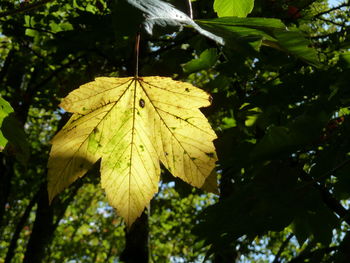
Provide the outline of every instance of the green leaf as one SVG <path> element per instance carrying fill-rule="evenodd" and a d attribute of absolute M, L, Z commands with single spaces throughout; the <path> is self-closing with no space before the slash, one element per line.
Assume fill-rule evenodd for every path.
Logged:
<path fill-rule="evenodd" d="M 262 156 L 269 156 L 267 157 L 279 156 L 280 154 L 298 147 L 297 145 L 294 145 L 294 141 L 292 140 L 291 131 L 287 127 L 277 126 L 271 126 L 267 131 L 264 137 L 259 142 L 254 149 L 251 154 L 253 158 L 258 158 Z"/>
<path fill-rule="evenodd" d="M 9 141 L 8 146 L 5 148 L 8 148 L 8 152 L 15 155 L 18 161 L 22 163 L 22 164 L 26 164 L 28 161 L 30 153 L 29 150 L 29 145 L 27 141 L 26 140 L 26 135 L 20 123 L 16 118 L 14 115 L 14 113 L 10 113 L 8 117 L 4 119 L 1 129 L 5 138 Z"/>
<path fill-rule="evenodd" d="M 320 111 L 319 113 L 313 115 L 309 114 L 304 114 L 297 117 L 285 126 L 277 126 L 271 125 L 267 130 L 265 134 L 262 138 L 256 145 L 251 154 L 252 159 L 266 158 L 272 158 L 279 157 L 283 154 L 288 154 L 292 151 L 296 150 L 304 145 L 311 143 L 319 137 L 328 117 L 325 112 Z"/>
<path fill-rule="evenodd" d="M 286 30 L 285 25 L 281 21 L 277 19 L 259 18 L 245 18 L 229 17 L 225 17 L 221 18 L 206 20 L 199 20 L 196 22 L 203 27 L 215 33 L 219 33 L 225 38 L 235 38 L 239 40 L 246 39 L 250 39 L 254 40 L 258 38 L 261 38 L 273 41 L 277 41 L 273 34 L 274 31 L 279 30 Z"/>
<path fill-rule="evenodd" d="M 14 111 L 10 104 L 7 101 L 0 97 L 0 151 L 3 151 L 6 146 L 6 151 L 11 154 L 14 154 L 19 161 L 24 164 L 28 161 L 29 155 L 29 146 L 26 140 L 26 136 L 23 129 L 18 121 L 14 115 Z"/>
<path fill-rule="evenodd" d="M 279 19 L 269 18 L 259 18 L 251 17 L 247 18 L 233 17 L 223 17 L 221 18 L 197 20 L 195 21 L 197 22 L 207 24 L 226 26 L 232 27 L 233 26 L 240 26 L 253 28 L 263 30 L 280 29 L 285 31 L 286 27 Z"/>
<path fill-rule="evenodd" d="M 204 237 L 219 246 L 230 240 L 234 240 L 244 235 L 253 237 L 271 231 L 280 231 L 284 228 L 292 223 L 296 211 L 299 207 L 296 201 L 298 199 L 297 184 L 297 177 L 294 170 L 290 169 L 286 169 L 282 170 L 282 165 L 276 162 L 263 167 L 256 175 L 252 182 L 246 184 L 244 183 L 237 185 L 233 194 L 205 210 L 200 217 L 201 223 L 195 227 L 194 232 L 200 237 Z M 222 239 L 225 236 L 226 240 Z"/>
<path fill-rule="evenodd" d="M 217 60 L 217 52 L 215 48 L 211 48 L 213 49 L 208 49 L 201 53 L 199 57 L 190 61 L 183 65 L 183 68 L 184 72 L 189 73 L 196 72 L 202 70 L 211 68 L 216 62 Z"/>
<path fill-rule="evenodd" d="M 249 18 L 223 17 L 225 18 L 220 18 L 208 20 L 198 20 L 197 23 L 204 28 L 214 33 L 222 36 L 227 42 L 231 41 L 240 42 L 245 41 L 253 43 L 260 39 L 262 45 L 270 47 L 292 55 L 314 66 L 319 67 L 321 66 L 318 58 L 318 54 L 315 49 L 309 47 L 310 43 L 309 42 L 300 31 L 288 29 L 279 19 L 259 18 Z"/>
<path fill-rule="evenodd" d="M 218 15 L 220 17 L 227 17 L 232 16 L 241 17 L 245 17 L 253 10 L 254 4 L 254 0 L 215 0 L 214 3 L 214 10 Z"/>
<path fill-rule="evenodd" d="M 307 41 L 301 32 L 297 31 L 278 31 L 274 33 L 280 47 L 289 53 L 314 66 L 321 67 L 318 59 L 318 55 L 315 49 L 309 47 L 309 41 Z"/>
<path fill-rule="evenodd" d="M 348 69 L 350 68 L 350 52 L 345 52 L 347 53 L 340 54 L 339 60 L 341 65 Z"/>
<path fill-rule="evenodd" d="M 322 202 L 322 198 L 318 192 L 308 188 L 308 193 L 304 193 L 304 199 L 302 202 L 300 199 L 300 210 L 296 212 L 292 225 L 293 232 L 296 236 L 300 246 L 308 239 L 312 239 L 317 242 L 321 243 L 326 246 L 331 242 L 332 238 L 332 233 L 333 229 L 339 226 L 339 220 L 329 208 L 325 206 Z"/>
<path fill-rule="evenodd" d="M 273 33 L 278 30 L 282 31 L 286 30 L 286 26 L 278 19 L 261 18 L 249 18 L 227 17 L 223 17 L 225 18 L 220 18 L 208 20 L 200 20 L 196 22 L 201 25 L 200 26 L 214 33 L 223 37 L 226 43 L 229 43 L 228 47 L 238 50 L 240 53 L 242 49 L 247 49 L 247 44 L 254 48 L 256 50 L 260 49 L 261 44 L 268 40 L 272 43 L 278 42 Z"/>
<path fill-rule="evenodd" d="M 2 131 L 3 129 L 3 122 L 6 117 L 8 117 L 9 114 L 13 112 L 13 108 L 11 106 L 7 101 L 0 97 L 0 151 L 2 151 L 5 147 L 8 142 L 7 138 L 5 138 Z"/>

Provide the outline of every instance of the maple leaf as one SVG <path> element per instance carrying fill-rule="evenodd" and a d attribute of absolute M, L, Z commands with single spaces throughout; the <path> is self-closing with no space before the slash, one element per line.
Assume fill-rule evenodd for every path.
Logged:
<path fill-rule="evenodd" d="M 97 160 L 101 159 L 101 183 L 106 192 L 109 202 L 125 220 L 129 227 L 140 215 L 158 189 L 159 178 L 161 173 L 160 162 L 175 176 L 196 187 L 215 190 L 211 173 L 217 160 L 213 141 L 216 135 L 205 117 L 198 108 L 210 106 L 210 96 L 205 92 L 187 83 L 176 81 L 166 77 L 120 78 L 100 77 L 71 92 L 62 102 L 60 106 L 73 114 L 69 121 L 53 139 L 48 166 L 48 188 L 50 201 L 62 190 L 87 172 Z"/>

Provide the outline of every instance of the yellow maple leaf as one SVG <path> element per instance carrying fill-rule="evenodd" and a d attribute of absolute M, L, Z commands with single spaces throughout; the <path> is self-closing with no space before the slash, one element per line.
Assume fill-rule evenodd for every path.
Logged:
<path fill-rule="evenodd" d="M 60 106 L 73 114 L 69 121 L 53 139 L 48 166 L 48 188 L 50 201 L 62 190 L 87 172 L 97 160 L 101 159 L 101 183 L 106 192 L 109 202 L 125 220 L 129 227 L 142 212 L 158 189 L 160 173 L 160 162 L 175 176 L 196 187 L 210 188 L 214 192 L 216 186 L 211 177 L 217 159 L 213 142 L 216 136 L 207 120 L 198 108 L 210 106 L 210 96 L 205 92 L 187 83 L 177 81 L 164 77 L 142 77 L 116 78 L 100 77 L 71 92 L 62 102 Z M 206 181 L 207 177 L 211 181 L 210 185 Z"/>

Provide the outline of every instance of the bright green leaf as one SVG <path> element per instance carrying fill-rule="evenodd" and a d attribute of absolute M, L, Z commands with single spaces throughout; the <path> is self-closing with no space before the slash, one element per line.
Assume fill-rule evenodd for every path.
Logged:
<path fill-rule="evenodd" d="M 214 11 L 217 12 L 218 16 L 221 17 L 228 17 L 232 16 L 241 17 L 245 17 L 253 10 L 254 4 L 254 0 L 215 0 L 214 3 Z"/>
<path fill-rule="evenodd" d="M 3 127 L 2 127 L 4 119 L 9 116 L 9 114 L 13 112 L 13 108 L 11 106 L 7 101 L 0 97 L 0 151 L 2 151 L 6 145 L 8 141 L 8 139 L 4 137 L 2 130 L 3 130 Z"/>

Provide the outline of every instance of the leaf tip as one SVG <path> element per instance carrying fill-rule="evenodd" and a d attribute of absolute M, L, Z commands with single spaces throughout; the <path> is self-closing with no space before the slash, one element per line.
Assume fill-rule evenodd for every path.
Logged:
<path fill-rule="evenodd" d="M 48 183 L 47 189 L 48 193 L 48 197 L 49 205 L 51 205 L 53 200 L 57 194 L 58 193 L 54 193 L 51 188 L 49 184 Z"/>
<path fill-rule="evenodd" d="M 209 175 L 205 180 L 201 188 L 203 190 L 207 192 L 209 192 L 218 195 L 220 194 L 218 187 L 218 181 L 217 177 L 218 175 L 215 170 L 214 168 L 211 173 Z"/>

